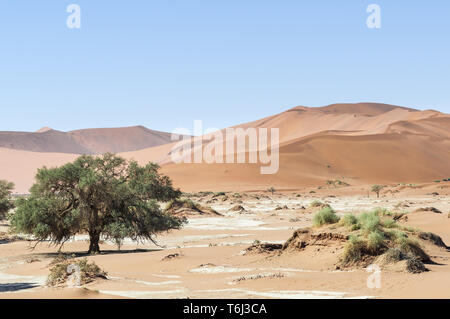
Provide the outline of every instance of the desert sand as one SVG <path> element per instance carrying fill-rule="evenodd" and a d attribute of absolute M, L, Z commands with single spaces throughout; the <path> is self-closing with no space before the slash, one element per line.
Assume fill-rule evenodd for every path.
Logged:
<path fill-rule="evenodd" d="M 81 288 L 50 288 L 44 284 L 49 271 L 49 264 L 56 255 L 56 247 L 44 243 L 31 250 L 32 242 L 18 240 L 0 243 L 0 298 L 295 298 L 450 298 L 450 250 L 430 245 L 425 247 L 435 263 L 427 265 L 428 272 L 414 274 L 391 270 L 383 270 L 381 274 L 381 288 L 368 288 L 367 279 L 370 274 L 364 269 L 336 269 L 336 262 L 342 248 L 333 245 L 315 246 L 300 252 L 289 252 L 279 256 L 262 253 L 246 254 L 245 250 L 256 240 L 281 245 L 299 228 L 310 226 L 314 211 L 306 209 L 316 199 L 329 204 L 341 215 L 347 212 L 357 213 L 377 207 L 407 212 L 408 220 L 400 222 L 405 226 L 418 227 L 422 230 L 440 235 L 446 244 L 450 242 L 450 218 L 449 185 L 424 184 L 412 186 L 395 186 L 384 190 L 379 199 L 373 193 L 369 197 L 357 187 L 324 187 L 311 194 L 312 189 L 305 188 L 301 192 L 267 193 L 247 193 L 236 199 L 232 193 L 221 196 L 202 195 L 194 198 L 200 203 L 211 206 L 224 216 L 189 216 L 189 222 L 183 229 L 158 236 L 157 241 L 163 248 L 148 242 L 139 244 L 127 240 L 119 252 L 112 243 L 104 242 L 101 246 L 103 254 L 87 257 L 108 272 L 108 280 L 100 279 Z M 63 247 L 63 252 L 83 258 L 88 246 L 87 237 L 79 235 Z M 444 212 L 416 211 L 420 207 L 432 207 Z M 243 211 L 236 211 L 231 208 L 238 203 L 243 207 Z M 3 224 L 0 231 L 7 229 L 7 224 Z M 440 195 L 428 195 L 436 192 Z"/>

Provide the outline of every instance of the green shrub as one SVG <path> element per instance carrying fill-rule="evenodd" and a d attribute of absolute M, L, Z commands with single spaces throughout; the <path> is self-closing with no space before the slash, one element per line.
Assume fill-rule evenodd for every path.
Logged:
<path fill-rule="evenodd" d="M 359 216 L 358 221 L 361 227 L 361 229 L 364 235 L 367 235 L 374 231 L 375 231 L 379 230 L 381 225 L 381 221 L 376 211 L 373 211 L 368 213 L 364 213 Z"/>
<path fill-rule="evenodd" d="M 367 237 L 367 246 L 368 252 L 369 250 L 371 254 L 376 255 L 380 254 L 382 250 L 385 246 L 385 237 L 384 235 L 381 231 L 377 230 L 376 231 L 372 231 Z"/>
<path fill-rule="evenodd" d="M 398 249 L 404 254 L 410 258 L 414 258 L 418 259 L 423 262 L 428 262 L 431 260 L 430 258 L 421 247 L 419 243 L 415 240 L 406 237 L 402 237 L 402 238 L 397 239 L 396 243 L 398 244 Z"/>
<path fill-rule="evenodd" d="M 420 232 L 419 230 L 413 227 L 409 226 L 400 226 L 399 228 L 405 231 L 412 233 L 415 233 L 413 234 Z"/>
<path fill-rule="evenodd" d="M 325 224 L 333 224 L 338 222 L 339 218 L 336 214 L 331 207 L 326 207 L 322 209 L 317 213 L 315 215 L 313 218 L 313 225 L 316 226 L 321 226 Z"/>
<path fill-rule="evenodd" d="M 442 245 L 439 236 L 421 232 L 413 228 L 401 226 L 392 218 L 381 218 L 384 216 L 390 216 L 391 213 L 384 209 L 378 208 L 370 212 L 361 213 L 357 218 L 353 214 L 348 214 L 342 217 L 340 221 L 340 225 L 349 227 L 353 230 L 361 229 L 355 235 L 351 235 L 344 249 L 341 259 L 341 264 L 344 266 L 354 263 L 363 262 L 371 262 L 373 257 L 383 255 L 386 261 L 394 263 L 403 260 L 407 260 L 408 271 L 413 272 L 419 272 L 423 271 L 424 267 L 421 263 L 431 262 L 430 258 L 422 248 L 417 240 L 407 237 L 411 234 L 417 235 L 424 240 L 429 240 L 438 245 Z M 316 221 L 322 221 L 318 217 Z"/>
<path fill-rule="evenodd" d="M 405 232 L 395 229 L 393 230 L 389 230 L 391 231 L 386 232 L 386 234 L 390 239 L 395 241 L 396 243 L 399 239 L 400 240 L 403 238 L 407 238 L 407 236 Z"/>
<path fill-rule="evenodd" d="M 398 227 L 398 226 L 395 220 L 391 219 L 386 219 L 382 221 L 382 226 L 386 228 L 394 228 Z"/>
<path fill-rule="evenodd" d="M 389 210 L 385 208 L 378 207 L 374 209 L 373 212 L 379 216 L 392 216 L 393 214 L 393 213 L 389 211 Z"/>
<path fill-rule="evenodd" d="M 340 221 L 341 224 L 348 227 L 352 227 L 358 224 L 358 220 L 356 216 L 352 214 L 347 214 L 343 216 Z"/>
<path fill-rule="evenodd" d="M 14 184 L 3 180 L 0 180 L 0 220 L 1 220 L 6 217 L 8 212 L 12 209 L 14 208 L 14 202 L 11 196 L 12 192 L 14 188 Z"/>
<path fill-rule="evenodd" d="M 351 236 L 344 249 L 344 251 L 342 257 L 342 264 L 346 265 L 352 263 L 359 262 L 366 253 L 367 249 L 366 248 L 366 243 L 360 238 L 356 236 Z"/>

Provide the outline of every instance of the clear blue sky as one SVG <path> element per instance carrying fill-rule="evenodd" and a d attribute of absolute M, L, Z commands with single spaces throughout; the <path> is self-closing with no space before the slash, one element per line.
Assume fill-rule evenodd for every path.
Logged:
<path fill-rule="evenodd" d="M 82 128 L 142 125 L 155 129 L 170 131 L 177 127 L 191 128 L 193 119 L 202 119 L 205 126 L 221 128 L 278 113 L 296 105 L 319 106 L 337 102 L 382 102 L 424 109 L 431 108 L 450 113 L 450 0 L 417 1 L 401 0 L 378 1 L 350 0 L 269 0 L 130 0 L 126 1 L 84 0 L 15 0 L 0 2 L 0 82 L 1 130 L 20 130 L 33 131 L 45 126 L 66 130 Z M 81 6 L 81 30 L 68 29 L 66 25 L 66 7 L 73 2 Z M 381 5 L 382 29 L 368 29 L 366 7 L 372 3 Z"/>

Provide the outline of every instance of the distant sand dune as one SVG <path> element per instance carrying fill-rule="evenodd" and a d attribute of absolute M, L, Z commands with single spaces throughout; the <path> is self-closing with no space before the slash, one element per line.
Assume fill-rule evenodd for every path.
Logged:
<path fill-rule="evenodd" d="M 280 128 L 280 168 L 278 173 L 273 175 L 260 175 L 260 164 L 171 164 L 169 154 L 175 143 L 169 143 L 139 150 L 119 153 L 124 157 L 136 160 L 142 164 L 152 161 L 160 163 L 163 167 L 163 171 L 173 179 L 176 185 L 186 191 L 201 190 L 242 190 L 265 189 L 270 186 L 293 189 L 304 186 L 322 185 L 326 180 L 337 179 L 344 179 L 352 184 L 383 183 L 410 183 L 429 182 L 437 179 L 450 178 L 450 115 L 431 110 L 423 111 L 383 104 L 361 103 L 357 104 L 336 104 L 319 108 L 296 107 L 276 115 L 252 122 L 236 126 L 243 128 Z M 68 154 L 40 153 L 0 148 L 0 163 L 2 168 L 0 177 L 16 182 L 17 192 L 25 192 L 31 186 L 36 169 L 44 165 L 55 166 L 73 160 L 78 155 Z M 124 130 L 118 129 L 96 129 L 71 132 L 73 140 L 89 149 L 102 149 L 102 145 L 110 145 L 119 149 L 131 144 L 141 146 L 148 142 L 141 134 L 145 128 L 136 127 Z M 155 133 L 159 138 L 156 143 L 167 141 L 164 132 L 161 136 Z M 38 134 L 55 134 L 53 130 Z"/>
<path fill-rule="evenodd" d="M 39 152 L 50 152 L 80 154 L 100 154 L 108 152 L 115 153 L 133 151 L 169 143 L 171 134 L 148 129 L 142 126 L 135 126 L 133 127 L 88 129 L 65 132 L 54 130 L 48 127 L 44 127 L 36 132 L 0 132 L 0 147 L 21 150 Z"/>

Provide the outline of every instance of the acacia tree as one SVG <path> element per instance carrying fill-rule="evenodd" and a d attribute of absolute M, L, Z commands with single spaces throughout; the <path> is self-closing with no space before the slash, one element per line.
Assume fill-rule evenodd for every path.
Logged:
<path fill-rule="evenodd" d="M 32 187 L 30 197 L 18 200 L 16 213 L 10 217 L 13 231 L 34 235 L 38 242 L 49 239 L 53 243 L 62 245 L 76 234 L 87 233 L 90 239 L 89 254 L 100 253 L 99 245 L 100 237 L 116 241 L 120 245 L 125 237 L 135 240 L 154 240 L 153 236 L 158 233 L 172 229 L 179 229 L 185 221 L 162 211 L 156 201 L 166 201 L 177 198 L 181 195 L 181 191 L 173 189 L 170 178 L 159 174 L 159 165 L 152 163 L 141 167 L 135 161 L 129 161 L 111 154 L 98 157 L 83 155 L 74 161 L 58 168 L 49 169 L 45 167 L 39 170 L 36 176 L 36 182 Z"/>
<path fill-rule="evenodd" d="M 0 180 L 0 220 L 4 219 L 6 215 L 14 206 L 13 202 L 11 197 L 12 191 L 14 188 L 14 184 L 10 182 L 2 180 Z"/>
<path fill-rule="evenodd" d="M 380 193 L 383 188 L 385 188 L 385 186 L 381 185 L 373 185 L 371 189 L 371 191 L 376 193 L 377 194 L 377 198 L 379 198 Z"/>

